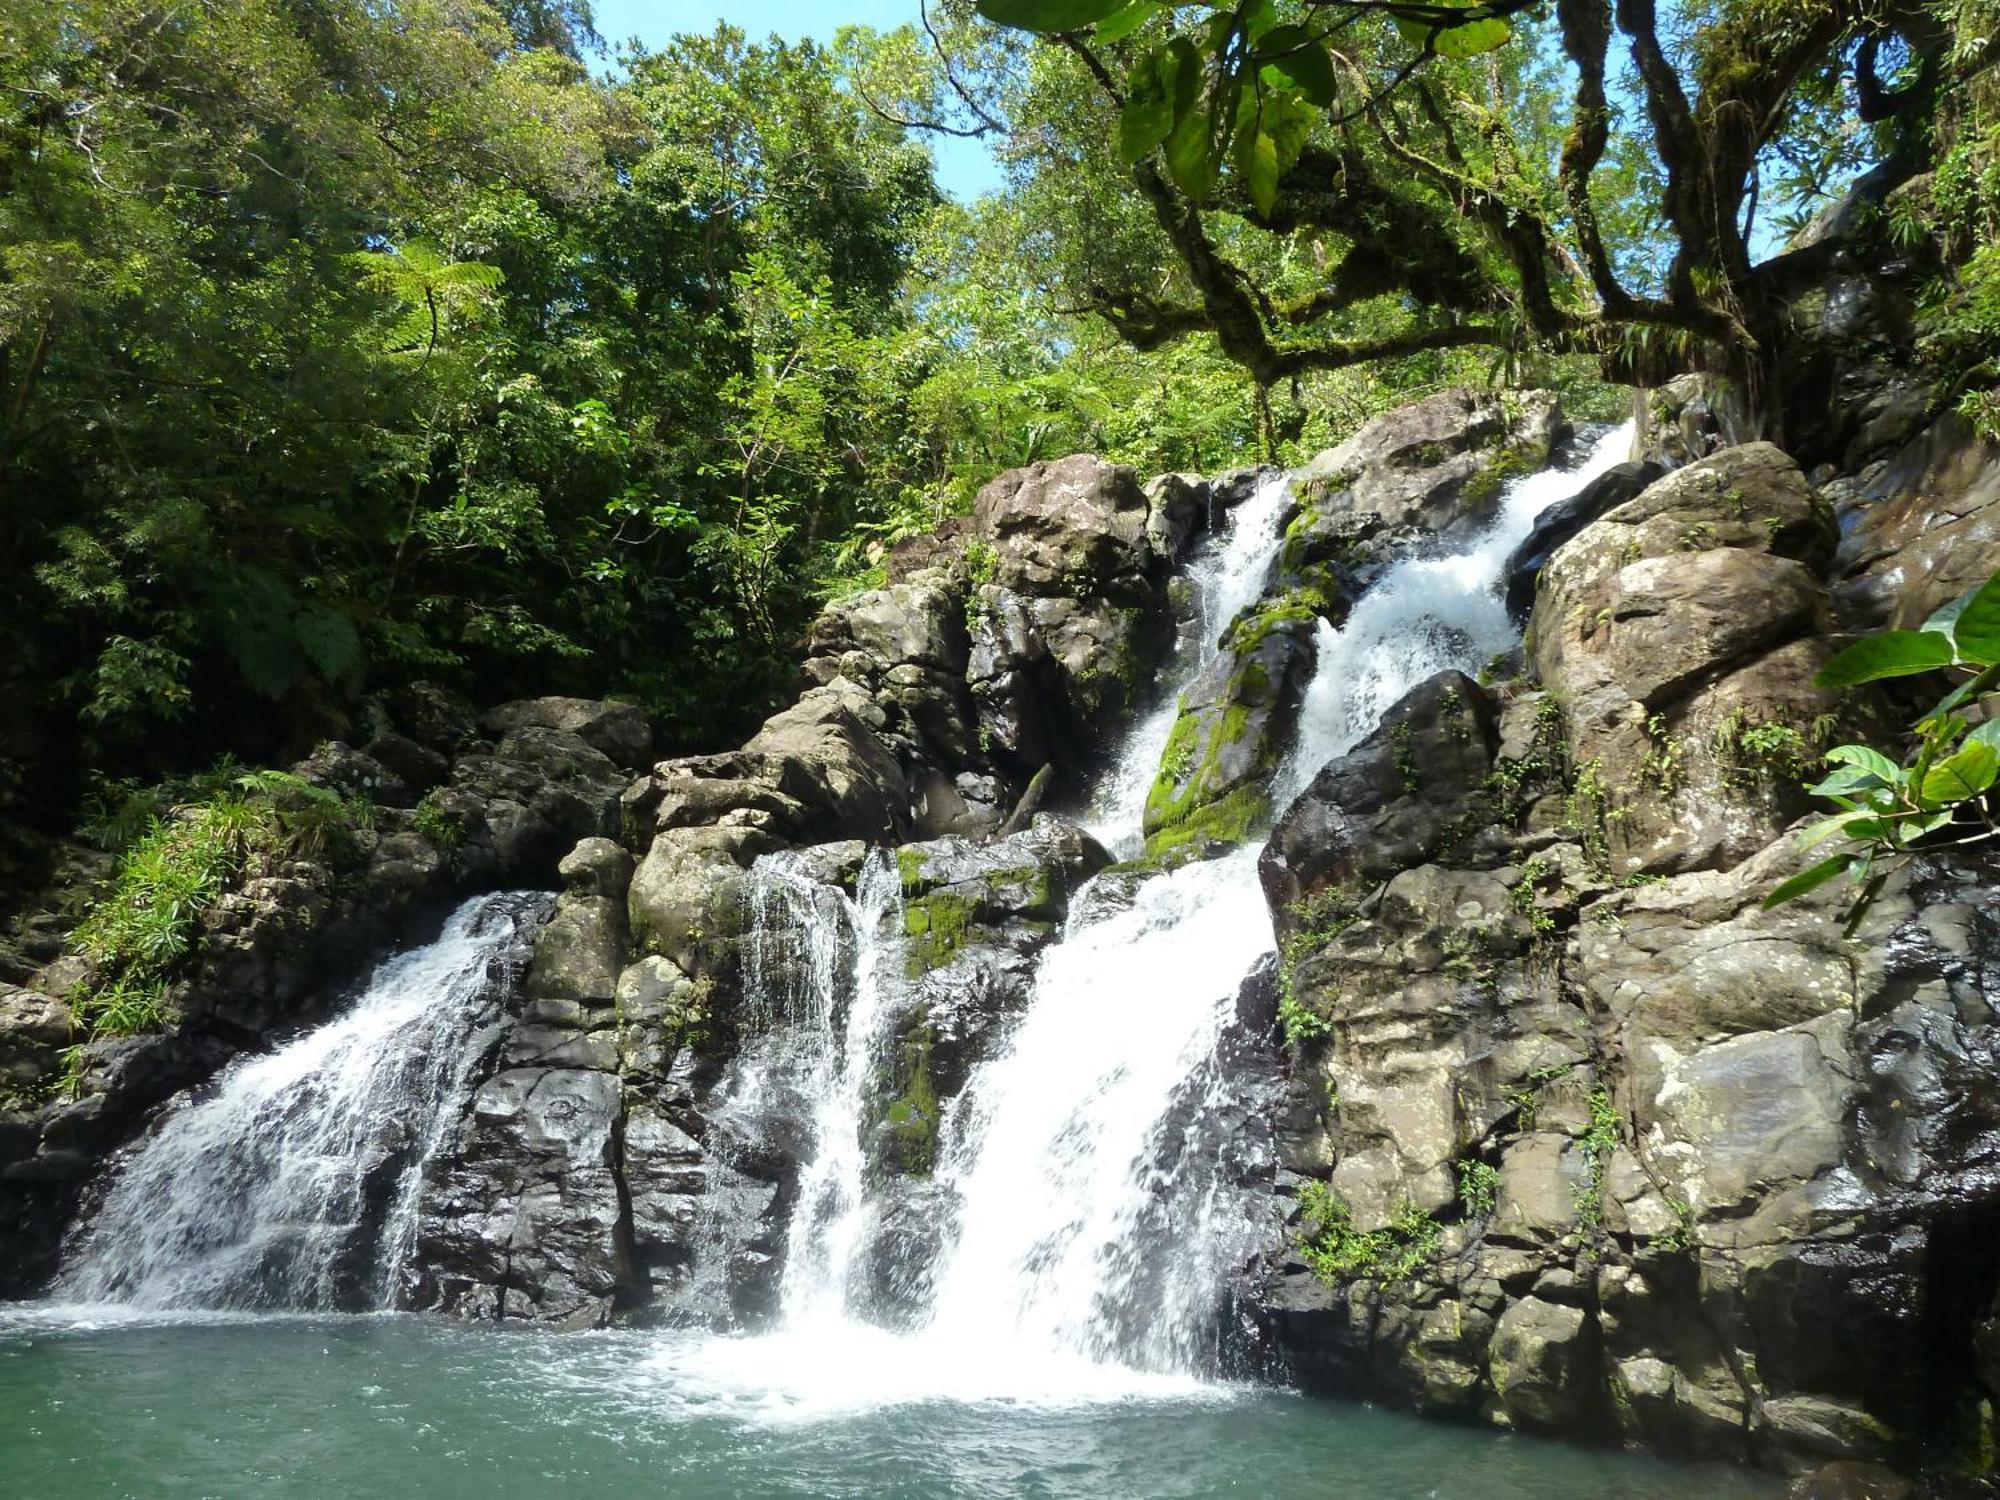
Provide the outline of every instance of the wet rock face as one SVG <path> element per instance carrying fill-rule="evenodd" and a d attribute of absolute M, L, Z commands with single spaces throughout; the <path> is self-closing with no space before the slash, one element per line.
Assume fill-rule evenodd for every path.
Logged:
<path fill-rule="evenodd" d="M 1197 853 L 1207 845 L 1234 845 L 1269 814 L 1266 785 L 1294 731 L 1299 701 L 1312 667 L 1316 612 L 1310 605 L 1283 598 L 1250 606 L 1224 630 L 1217 656 L 1181 696 L 1178 713 L 1143 815 L 1149 853 L 1158 857 Z"/>
<path fill-rule="evenodd" d="M 1462 858 L 1478 847 L 1490 816 L 1484 795 L 1500 739 L 1496 705 L 1484 689 L 1462 673 L 1446 672 L 1420 685 L 1386 715 L 1383 726 L 1347 755 L 1328 764 L 1281 819 L 1259 865 L 1265 889 L 1275 907 L 1288 907 L 1321 888 L 1379 879 L 1446 853 Z"/>
<path fill-rule="evenodd" d="M 1999 871 L 1983 856 L 1920 865 L 1898 880 L 1852 942 L 1842 936 L 1837 890 L 1767 913 L 1762 898 L 1806 860 L 1786 833 L 1828 714 L 1869 712 L 1865 697 L 1832 702 L 1810 688 L 1834 614 L 1824 577 L 1833 544 L 1820 501 L 1783 453 L 1756 443 L 1694 462 L 1608 510 L 1557 548 L 1539 580 L 1531 647 L 1543 691 L 1507 685 L 1426 683 L 1392 713 L 1384 732 L 1325 769 L 1276 829 L 1261 867 L 1283 948 L 1291 1065 L 1277 1121 L 1282 1187 L 1332 1194 L 1335 1218 L 1298 1216 L 1292 1249 L 1267 1264 L 1251 1300 L 1299 1379 L 1504 1424 L 1824 1470 L 1829 1495 L 1878 1481 L 1877 1462 L 1907 1462 L 1999 1389 L 1992 1257 L 1969 1250 L 2000 1224 Z"/>
<path fill-rule="evenodd" d="M 1977 437 L 1956 413 L 1939 419 L 1888 460 L 1833 486 L 1844 527 L 1837 565 L 1836 597 L 1846 626 L 1855 630 L 1918 628 L 1938 608 L 1985 582 L 2000 564 L 2000 444 Z"/>
<path fill-rule="evenodd" d="M 470 709 L 449 692 L 418 685 L 374 703 L 368 751 L 329 741 L 291 769 L 304 780 L 376 799 L 376 818 L 315 859 L 291 859 L 225 893 L 201 916 L 198 958 L 164 998 L 168 1024 L 161 1032 L 91 1043 L 84 1051 L 75 1098 L 59 1082 L 69 1030 L 53 1049 L 46 1045 L 56 999 L 90 974 L 80 955 L 57 956 L 33 975 L 29 991 L 0 990 L 0 1219 L 20 1215 L 22 1233 L 0 1236 L 0 1293 L 30 1290 L 51 1271 L 54 1248 L 82 1185 L 157 1104 L 212 1075 L 247 1047 L 318 1021 L 347 994 L 343 986 L 392 947 L 425 938 L 454 899 L 480 887 L 553 885 L 558 863 L 576 846 L 614 832 L 627 774 L 577 730 L 620 723 L 629 749 L 645 726 L 630 707 L 564 699 L 503 706 L 487 717 L 505 732 L 496 743 L 484 742 Z M 564 918 L 577 937 L 571 988 L 597 988 L 602 978 L 584 978 L 588 948 L 607 946 L 607 922 L 622 933 L 622 915 L 578 908 Z M 413 780 L 387 765 L 400 752 Z M 421 809 L 413 805 L 426 780 L 435 782 Z"/>
<path fill-rule="evenodd" d="M 1309 498 L 1347 493 L 1345 503 L 1321 502 L 1326 508 L 1375 513 L 1389 527 L 1416 526 L 1433 533 L 1469 534 L 1490 520 L 1506 479 L 1542 467 L 1567 428 L 1557 400 L 1550 392 L 1477 392 L 1460 387 L 1371 419 L 1339 446 L 1315 458 L 1299 476 Z"/>

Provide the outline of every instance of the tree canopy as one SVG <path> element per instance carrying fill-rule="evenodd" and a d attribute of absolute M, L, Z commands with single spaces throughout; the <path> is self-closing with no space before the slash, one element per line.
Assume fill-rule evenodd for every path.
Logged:
<path fill-rule="evenodd" d="M 1822 265 L 1813 253 L 1777 254 L 1787 235 L 1865 169 L 1874 199 L 1930 166 L 1993 62 L 1994 11 L 1979 0 L 1941 9 L 1913 0 L 1690 0 L 1665 13 L 1648 0 L 1268 0 L 1171 6 L 1151 0 L 979 0 L 980 15 L 1043 40 L 1038 81 L 1010 90 L 977 41 L 969 6 L 941 0 L 940 60 L 974 129 L 1049 134 L 1095 170 L 1120 169 L 1150 224 L 1095 251 L 1076 288 L 1130 342 L 1151 350 L 1203 329 L 1266 389 L 1307 373 L 1468 346 L 1516 359 L 1530 349 L 1591 356 L 1612 378 L 1651 383 L 1690 368 L 1717 370 L 1733 382 L 1754 426 L 1777 427 L 1786 297 Z"/>
<path fill-rule="evenodd" d="M 234 755 L 279 760 L 362 725 L 370 693 L 433 678 L 485 700 L 546 691 L 625 696 L 644 706 L 671 750 L 730 744 L 791 691 L 795 640 L 827 597 L 880 580 L 883 548 L 969 506 L 977 486 L 1009 466 L 1086 448 L 1151 471 L 1218 468 L 1325 447 L 1375 411 L 1457 381 L 1513 378 L 1560 386 L 1578 412 L 1610 415 L 1617 381 L 1714 367 L 1753 393 L 1772 376 L 1786 278 L 1811 265 L 1770 251 L 1863 170 L 1898 236 L 1949 266 L 1930 340 L 1974 411 L 2000 427 L 1991 350 L 2000 340 L 2000 111 L 1993 103 L 1995 0 L 1690 0 L 1664 15 L 1648 0 L 1249 0 L 1232 6 L 1095 0 L 929 0 L 916 27 L 842 30 L 830 44 L 755 41 L 727 26 L 607 60 L 582 0 L 27 0 L 0 31 L 0 550 L 19 601 L 0 623 L 0 834 L 68 828 L 79 800 Z M 1008 169 L 1006 190 L 967 205 L 939 191 L 929 146 L 940 130 L 986 138 Z M 1924 195 L 1887 191 L 1922 171 Z"/>

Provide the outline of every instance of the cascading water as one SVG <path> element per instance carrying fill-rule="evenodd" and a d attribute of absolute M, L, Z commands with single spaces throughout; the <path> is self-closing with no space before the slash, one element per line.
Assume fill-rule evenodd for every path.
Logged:
<path fill-rule="evenodd" d="M 451 916 L 436 942 L 383 963 L 351 1010 L 269 1054 L 240 1060 L 201 1095 L 172 1109 L 121 1163 L 102 1206 L 69 1249 L 56 1295 L 68 1301 L 123 1303 L 145 1308 L 312 1309 L 386 1306 L 415 1240 L 421 1168 L 463 1103 L 480 1054 L 475 1035 L 500 1019 L 510 978 L 524 965 L 550 899 L 536 893 L 475 897 Z"/>
<path fill-rule="evenodd" d="M 867 868 L 851 901 L 786 857 L 759 866 L 767 888 L 785 890 L 783 921 L 788 964 L 753 963 L 752 985 L 795 996 L 772 1010 L 789 1014 L 806 1055 L 813 1137 L 787 1239 L 790 1256 L 774 1335 L 664 1348 L 656 1358 L 673 1380 L 796 1415 L 934 1397 L 1060 1400 L 1180 1389 L 1215 1370 L 1215 1336 L 1228 1274 L 1269 1241 L 1268 1198 L 1245 1186 L 1223 1122 L 1258 1114 L 1227 1063 L 1242 983 L 1274 946 L 1253 848 L 1146 879 L 1104 900 L 1080 892 L 1062 936 L 1040 956 L 1030 1002 L 1001 1052 L 976 1069 L 947 1114 L 935 1180 L 953 1220 L 931 1270 L 926 1323 L 908 1335 L 870 1326 L 852 1264 L 872 1206 L 866 1135 L 898 990 L 894 871 L 881 858 Z M 1273 781 L 1280 807 L 1330 758 L 1353 746 L 1402 693 L 1439 669 L 1474 669 L 1516 640 L 1495 588 L 1507 556 L 1546 506 L 1575 492 L 1621 456 L 1631 434 L 1623 428 L 1597 442 L 1580 468 L 1534 475 L 1510 485 L 1497 520 L 1460 554 L 1402 559 L 1357 604 L 1344 630 L 1324 631 L 1295 746 Z M 1265 588 L 1290 502 L 1288 475 L 1262 484 L 1188 568 L 1193 618 L 1157 710 L 1131 732 L 1092 803 L 1092 831 L 1110 848 L 1131 852 L 1181 688 L 1213 660 L 1223 628 Z"/>
<path fill-rule="evenodd" d="M 851 1299 L 856 1256 L 867 1220 L 867 1161 L 863 1138 L 882 1032 L 893 1005 L 893 977 L 884 964 L 884 931 L 900 900 L 900 886 L 894 863 L 878 852 L 862 863 L 855 898 L 829 910 L 825 903 L 813 909 L 820 919 L 805 929 L 817 982 L 819 956 L 851 943 L 853 985 L 844 1016 L 836 1013 L 834 984 L 815 982 L 816 1007 L 811 1022 L 819 1052 L 810 1077 L 815 1128 L 814 1150 L 803 1170 L 788 1236 L 788 1250 L 781 1292 L 781 1312 L 789 1323 L 843 1317 Z M 795 870 L 780 868 L 773 876 L 798 881 Z M 828 931 L 833 922 L 846 929 Z"/>
<path fill-rule="evenodd" d="M 1472 674 L 1519 643 L 1498 587 L 1507 561 L 1548 506 L 1575 494 L 1630 453 L 1634 430 L 1629 422 L 1600 436 L 1575 469 L 1545 469 L 1508 485 L 1494 521 L 1461 551 L 1449 555 L 1419 554 L 1398 561 L 1357 603 L 1338 631 L 1322 622 L 1318 631 L 1316 668 L 1302 704 L 1298 747 L 1278 777 L 1274 800 L 1281 808 L 1296 798 L 1325 763 L 1347 752 L 1374 730 L 1384 713 L 1416 685 L 1439 672 L 1454 669 Z"/>
<path fill-rule="evenodd" d="M 948 1343 L 1037 1359 L 1069 1354 L 1161 1372 L 1195 1370 L 1212 1328 L 1221 1273 L 1252 1250 L 1259 1226 L 1246 1201 L 1225 1214 L 1201 1168 L 1214 1154 L 1174 1149 L 1173 1134 L 1195 1129 L 1209 1116 L 1203 1088 L 1220 1080 L 1215 1058 L 1243 979 L 1271 943 L 1271 926 L 1255 873 L 1254 849 L 1148 880 L 1128 909 L 1092 922 L 1088 906 L 1039 965 L 1033 1002 L 1008 1050 L 969 1084 L 945 1176 L 963 1203 L 955 1251 L 938 1276 L 932 1333 Z M 1165 1237 L 1140 1232 L 1162 1213 L 1172 1222 Z M 1185 1092 L 1194 1095 L 1182 1111 L 1171 1107 Z"/>

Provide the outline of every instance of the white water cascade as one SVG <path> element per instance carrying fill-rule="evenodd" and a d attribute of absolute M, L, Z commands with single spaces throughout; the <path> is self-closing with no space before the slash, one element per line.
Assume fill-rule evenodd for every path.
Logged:
<path fill-rule="evenodd" d="M 119 1163 L 108 1196 L 68 1252 L 56 1295 L 66 1302 L 126 1304 L 151 1309 L 325 1309 L 386 1306 L 415 1239 L 420 1172 L 463 1100 L 481 1051 L 474 1036 L 501 1016 L 508 971 L 524 962 L 549 900 L 536 894 L 474 897 L 452 915 L 436 942 L 384 962 L 350 1010 L 273 1052 L 238 1061 L 196 1099 L 172 1109 Z"/>
<path fill-rule="evenodd" d="M 855 1291 L 852 1260 L 870 1211 L 862 1132 L 884 1019 L 899 1004 L 893 873 L 884 859 L 868 868 L 852 901 L 809 882 L 798 865 L 766 860 L 765 877 L 788 888 L 795 976 L 810 973 L 811 1003 L 792 1008 L 809 1054 L 815 1142 L 793 1216 L 779 1325 L 771 1335 L 662 1345 L 654 1364 L 677 1389 L 772 1415 L 820 1415 L 912 1399 L 1067 1401 L 1181 1391 L 1215 1372 L 1214 1344 L 1226 1278 L 1265 1242 L 1271 1228 L 1228 1158 L 1228 1129 L 1257 1113 L 1229 1066 L 1240 986 L 1274 944 L 1252 848 L 1145 880 L 1122 899 L 1075 898 L 1066 930 L 1039 958 L 1031 1001 L 1001 1052 L 979 1067 L 947 1114 L 935 1182 L 956 1209 L 931 1275 L 927 1322 L 907 1334 L 872 1326 Z M 1621 456 L 1631 436 L 1624 428 L 1598 441 L 1580 468 L 1532 475 L 1509 486 L 1496 521 L 1460 554 L 1402 559 L 1359 601 L 1343 631 L 1324 630 L 1295 745 L 1275 779 L 1281 808 L 1331 757 L 1351 748 L 1407 689 L 1441 669 L 1474 670 L 1517 639 L 1496 590 L 1507 557 L 1546 506 L 1573 494 Z M 1144 800 L 1172 725 L 1178 691 L 1212 660 L 1222 628 L 1265 587 L 1289 504 L 1289 478 L 1264 483 L 1188 567 L 1195 623 L 1173 661 L 1158 709 L 1131 732 L 1091 803 L 1091 831 L 1116 851 L 1136 849 Z"/>
<path fill-rule="evenodd" d="M 1545 509 L 1576 494 L 1630 453 L 1634 430 L 1629 422 L 1598 437 L 1577 468 L 1547 469 L 1517 479 L 1506 488 L 1494 521 L 1460 551 L 1445 555 L 1422 553 L 1398 561 L 1356 604 L 1341 629 L 1319 624 L 1316 667 L 1300 713 L 1299 746 L 1278 777 L 1274 801 L 1281 808 L 1294 801 L 1323 765 L 1350 750 L 1376 728 L 1385 712 L 1418 684 L 1446 669 L 1474 673 L 1520 642 L 1500 593 L 1504 566 Z"/>

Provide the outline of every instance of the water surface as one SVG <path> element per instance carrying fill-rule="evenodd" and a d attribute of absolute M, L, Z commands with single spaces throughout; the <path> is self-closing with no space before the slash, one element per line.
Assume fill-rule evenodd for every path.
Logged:
<path fill-rule="evenodd" d="M 774 1389 L 739 1383 L 733 1373 L 763 1365 L 776 1346 L 739 1360 L 727 1341 L 668 1334 L 545 1335 L 483 1331 L 405 1316 L 159 1322 L 47 1308 L 0 1309 L 0 1494 L 37 1500 L 179 1500 L 185 1497 L 382 1497 L 386 1500 L 495 1500 L 577 1494 L 600 1500 L 772 1500 L 813 1497 L 883 1500 L 1186 1500 L 1214 1496 L 1355 1500 L 1771 1500 L 1775 1485 L 1728 1469 L 1686 1467 L 1449 1426 L 1267 1390 L 1180 1386 L 1047 1403 L 923 1399 L 921 1372 L 912 1372 L 909 1397 L 874 1408 L 820 1404 L 812 1392 L 840 1387 L 839 1370 L 795 1370 Z"/>

